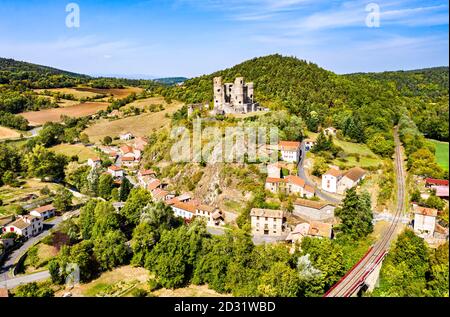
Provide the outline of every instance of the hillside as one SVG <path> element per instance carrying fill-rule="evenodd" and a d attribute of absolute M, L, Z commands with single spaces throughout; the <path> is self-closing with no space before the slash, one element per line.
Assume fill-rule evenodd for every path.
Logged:
<path fill-rule="evenodd" d="M 75 77 L 88 77 L 90 76 L 75 73 L 46 66 L 29 63 L 28 62 L 18 61 L 12 59 L 0 58 L 0 70 L 1 72 L 5 71 L 10 72 L 34 72 L 43 75 L 63 75 Z"/>

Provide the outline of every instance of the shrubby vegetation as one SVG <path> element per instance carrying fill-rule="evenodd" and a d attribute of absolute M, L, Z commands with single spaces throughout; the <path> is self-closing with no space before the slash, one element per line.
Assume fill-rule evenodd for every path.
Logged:
<path fill-rule="evenodd" d="M 383 264 L 380 277 L 380 287 L 375 289 L 372 295 L 377 296 L 404 297 L 417 297 L 426 296 L 449 297 L 449 292 L 448 286 L 449 280 L 449 270 L 448 253 L 449 247 L 448 242 L 436 249 L 432 249 L 427 246 L 423 239 L 415 235 L 413 231 L 408 229 L 398 236 L 396 243 L 388 254 Z"/>

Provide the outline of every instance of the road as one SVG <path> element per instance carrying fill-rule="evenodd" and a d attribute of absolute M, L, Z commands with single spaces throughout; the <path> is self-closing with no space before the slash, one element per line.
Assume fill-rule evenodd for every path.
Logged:
<path fill-rule="evenodd" d="M 333 203 L 338 204 L 342 201 L 341 200 L 324 192 L 319 188 L 317 187 L 315 183 L 308 178 L 305 172 L 304 167 L 304 163 L 306 156 L 306 152 L 305 145 L 303 142 L 301 145 L 301 155 L 300 160 L 298 166 L 298 176 L 303 179 L 304 179 L 306 184 L 313 187 L 315 191 L 316 196 L 323 200 L 325 200 Z"/>
<path fill-rule="evenodd" d="M 63 221 L 69 218 L 74 216 L 79 215 L 79 209 L 71 212 L 66 213 L 62 216 L 54 218 L 44 223 L 44 230 L 39 234 L 29 239 L 19 248 L 13 251 L 7 255 L 5 260 L 0 268 L 0 285 L 7 283 L 8 287 L 14 283 L 21 283 L 30 279 L 34 278 L 33 282 L 42 278 L 43 280 L 44 272 L 13 278 L 10 277 L 10 272 L 19 258 L 32 246 L 46 237 L 51 233 L 50 229 L 56 227 Z"/>
<path fill-rule="evenodd" d="M 11 279 L 3 281 L 0 281 L 0 286 L 8 289 L 12 289 L 20 285 L 34 282 L 44 280 L 50 278 L 50 274 L 49 271 L 45 271 L 36 273 L 33 274 L 25 275 Z"/>
<path fill-rule="evenodd" d="M 395 166 L 398 190 L 397 191 L 397 208 L 392 222 L 377 242 L 370 248 L 366 254 L 340 281 L 323 296 L 326 297 L 351 297 L 364 283 L 366 278 L 382 261 L 389 250 L 390 245 L 395 236 L 396 230 L 401 219 L 404 210 L 405 194 L 405 180 L 403 164 L 403 159 L 401 153 L 401 146 L 398 134 L 397 127 L 394 132 L 394 137 L 396 146 L 395 151 Z"/>

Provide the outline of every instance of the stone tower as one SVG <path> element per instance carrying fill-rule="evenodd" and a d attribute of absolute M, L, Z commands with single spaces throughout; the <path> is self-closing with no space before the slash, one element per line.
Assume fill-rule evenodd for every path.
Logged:
<path fill-rule="evenodd" d="M 252 82 L 248 82 L 246 86 L 247 86 L 247 91 L 246 95 L 248 99 L 247 101 L 246 99 L 246 103 L 254 103 L 254 83 Z"/>
<path fill-rule="evenodd" d="M 221 109 L 223 104 L 225 103 L 225 96 L 224 87 L 222 84 L 222 77 L 215 77 L 213 82 L 214 84 L 214 108 L 217 109 Z"/>
<path fill-rule="evenodd" d="M 234 99 L 232 102 L 232 103 L 235 107 L 236 108 L 241 108 L 245 102 L 244 97 L 244 78 L 242 77 L 238 77 L 235 79 L 234 86 Z"/>

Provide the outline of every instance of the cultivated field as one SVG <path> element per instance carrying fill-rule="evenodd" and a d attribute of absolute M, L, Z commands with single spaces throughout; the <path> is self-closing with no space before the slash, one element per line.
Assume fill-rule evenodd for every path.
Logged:
<path fill-rule="evenodd" d="M 36 89 L 35 91 L 38 93 L 42 93 L 46 90 L 53 92 L 58 92 L 66 94 L 72 94 L 76 99 L 94 97 L 98 95 L 103 94 L 117 98 L 123 98 L 129 95 L 134 92 L 135 93 L 139 93 L 143 91 L 143 89 L 136 87 L 129 87 L 122 89 L 102 89 L 86 87 L 77 87 L 73 88 L 65 88 L 43 89 Z"/>
<path fill-rule="evenodd" d="M 120 109 L 126 109 L 132 107 L 132 106 L 136 108 L 143 109 L 144 109 L 149 106 L 154 105 L 163 105 L 166 109 L 169 105 L 165 102 L 163 97 L 153 97 L 149 98 L 137 100 L 127 105 Z"/>
<path fill-rule="evenodd" d="M 20 137 L 20 133 L 16 132 L 16 131 L 9 128 L 3 127 L 0 126 L 0 140 L 5 139 L 16 138 Z"/>
<path fill-rule="evenodd" d="M 98 156 L 98 154 L 94 151 L 87 147 L 81 144 L 61 144 L 51 148 L 53 151 L 59 154 L 63 154 L 69 157 L 75 156 L 75 155 L 79 157 L 79 162 L 81 163 L 85 162 L 90 158 Z"/>
<path fill-rule="evenodd" d="M 443 168 L 446 170 L 450 169 L 449 168 L 449 143 L 447 142 L 442 142 L 434 140 L 429 139 L 430 142 L 435 146 L 436 152 L 435 154 L 437 163 Z"/>
<path fill-rule="evenodd" d="M 86 102 L 72 106 L 61 108 L 55 108 L 29 112 L 22 113 L 20 114 L 29 121 L 31 126 L 38 126 L 43 124 L 47 122 L 57 122 L 61 121 L 61 116 L 64 115 L 72 117 L 82 117 L 91 115 L 95 113 L 100 110 L 104 110 L 108 107 L 109 103 L 99 102 Z"/>
<path fill-rule="evenodd" d="M 171 114 L 182 107 L 182 103 L 174 102 L 172 104 L 165 106 L 165 110 L 153 113 L 146 113 L 136 116 L 129 117 L 117 120 L 111 121 L 107 119 L 102 119 L 88 128 L 84 131 L 92 142 L 99 142 L 106 136 L 115 137 L 122 133 L 129 132 L 133 133 L 136 136 L 146 136 L 152 133 L 153 130 L 161 128 L 168 125 L 171 119 L 164 116 L 167 114 Z"/>

